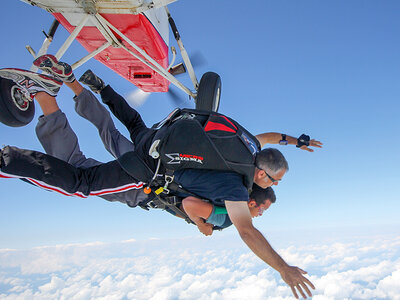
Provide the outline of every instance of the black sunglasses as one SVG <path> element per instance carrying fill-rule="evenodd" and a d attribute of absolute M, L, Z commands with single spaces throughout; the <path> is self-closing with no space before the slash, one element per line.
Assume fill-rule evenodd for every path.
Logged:
<path fill-rule="evenodd" d="M 279 180 L 281 179 L 277 180 L 272 177 L 264 170 L 263 170 L 267 176 L 271 181 L 273 183 L 281 181 Z"/>
<path fill-rule="evenodd" d="M 257 168 L 264 171 L 266 175 L 271 181 L 273 183 L 278 182 L 282 179 L 277 180 L 275 179 L 271 176 L 263 169 L 259 167 L 256 165 Z"/>

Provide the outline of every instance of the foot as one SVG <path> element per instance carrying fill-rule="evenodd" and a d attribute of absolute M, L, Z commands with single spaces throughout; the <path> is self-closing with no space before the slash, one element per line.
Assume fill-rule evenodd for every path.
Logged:
<path fill-rule="evenodd" d="M 0 77 L 14 81 L 21 89 L 25 93 L 27 97 L 31 97 L 39 92 L 45 92 L 51 96 L 56 97 L 59 90 L 63 83 L 63 82 L 49 76 L 35 73 L 30 71 L 20 69 L 12 68 L 7 68 L 3 69 L 0 69 Z"/>
<path fill-rule="evenodd" d="M 105 87 L 104 81 L 93 73 L 90 69 L 86 71 L 79 79 L 80 82 L 85 84 L 86 85 L 94 92 L 99 94 Z"/>
<path fill-rule="evenodd" d="M 46 54 L 39 57 L 34 60 L 33 64 L 41 70 L 51 75 L 58 80 L 65 82 L 74 82 L 75 78 L 70 65 L 64 62 L 59 62 L 56 57 L 50 54 Z"/>

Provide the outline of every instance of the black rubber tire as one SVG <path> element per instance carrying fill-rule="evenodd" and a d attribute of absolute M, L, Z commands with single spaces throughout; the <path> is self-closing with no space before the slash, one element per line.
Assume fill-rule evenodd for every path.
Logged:
<path fill-rule="evenodd" d="M 206 72 L 202 77 L 200 81 L 199 86 L 197 93 L 196 104 L 196 109 L 203 110 L 218 112 L 220 102 L 221 88 L 221 80 L 220 76 L 216 73 L 212 72 Z"/>
<path fill-rule="evenodd" d="M 8 126 L 13 127 L 19 127 L 24 126 L 30 123 L 34 117 L 35 111 L 34 101 L 26 101 L 20 89 L 13 81 L 6 79 L 0 77 L 0 122 Z M 19 104 L 16 103 L 18 97 L 20 100 Z"/>

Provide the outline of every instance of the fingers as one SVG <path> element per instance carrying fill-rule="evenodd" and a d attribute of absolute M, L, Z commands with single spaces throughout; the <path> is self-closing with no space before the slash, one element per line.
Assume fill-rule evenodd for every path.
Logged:
<path fill-rule="evenodd" d="M 307 295 L 312 298 L 312 294 L 309 287 L 313 289 L 315 289 L 314 285 L 306 278 L 302 275 L 298 274 L 296 279 L 292 278 L 291 282 L 289 285 L 291 289 L 293 294 L 296 298 L 297 299 L 299 298 L 299 294 L 305 299 L 307 299 Z M 297 267 L 293 267 L 293 269 L 302 274 L 307 274 L 307 272 Z"/>
<path fill-rule="evenodd" d="M 311 292 L 307 286 L 307 285 L 302 282 L 300 282 L 300 283 L 294 286 L 291 286 L 292 292 L 297 299 L 298 299 L 298 295 L 297 292 L 298 291 L 303 298 L 306 299 L 307 299 L 307 297 L 305 293 L 306 292 L 309 297 L 312 297 L 312 293 Z M 297 289 L 297 291 L 295 290 Z"/>
<path fill-rule="evenodd" d="M 310 298 L 312 295 L 312 294 L 308 287 L 307 286 L 304 282 L 301 282 L 300 284 L 303 290 L 306 291 L 306 292 Z M 306 298 L 304 294 L 302 294 L 304 298 Z"/>
<path fill-rule="evenodd" d="M 313 147 L 322 148 L 323 143 L 322 143 L 319 141 L 312 139 L 314 140 L 310 140 L 309 145 L 309 146 L 304 145 L 300 147 L 300 149 L 305 150 L 309 152 L 314 152 L 314 150 L 310 148 L 307 147 Z"/>
<path fill-rule="evenodd" d="M 306 291 L 309 296 L 311 297 L 311 293 L 309 289 L 305 283 L 306 283 L 313 289 L 315 289 L 315 287 L 310 280 L 309 281 L 306 277 L 302 276 L 302 280 L 305 281 L 300 283 Z M 297 267 L 297 268 L 301 273 L 305 275 L 305 274 L 309 274 L 307 272 Z"/>
<path fill-rule="evenodd" d="M 314 152 L 314 150 L 307 147 L 307 146 L 304 145 L 300 147 L 300 149 L 305 150 L 309 152 Z"/>
<path fill-rule="evenodd" d="M 310 139 L 309 145 L 315 147 L 322 148 L 323 143 L 314 139 L 312 139 L 311 141 Z"/>
<path fill-rule="evenodd" d="M 307 272 L 297 267 L 298 270 L 303 274 L 307 274 Z"/>
<path fill-rule="evenodd" d="M 299 292 L 301 296 L 305 299 L 307 299 L 307 297 L 305 293 L 303 292 L 305 291 L 309 297 L 312 297 L 312 294 L 308 287 L 302 282 L 294 286 L 290 286 L 293 294 L 296 298 L 296 299 L 300 299 L 299 298 L 297 291 Z"/>
<path fill-rule="evenodd" d="M 301 284 L 297 284 L 296 287 L 299 292 L 300 292 L 301 296 L 305 299 L 307 298 L 305 294 L 300 285 Z"/>
<path fill-rule="evenodd" d="M 294 287 L 292 286 L 290 286 L 291 289 L 293 294 L 297 300 L 299 298 L 297 293 Z"/>
<path fill-rule="evenodd" d="M 313 289 L 315 290 L 315 287 L 310 280 L 309 280 L 305 277 L 304 276 L 304 281 Z"/>

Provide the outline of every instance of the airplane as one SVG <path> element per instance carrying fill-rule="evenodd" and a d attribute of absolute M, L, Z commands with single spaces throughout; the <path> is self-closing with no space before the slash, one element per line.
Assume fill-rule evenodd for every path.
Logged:
<path fill-rule="evenodd" d="M 153 92 L 167 92 L 171 83 L 195 100 L 196 109 L 213 111 L 217 112 L 219 107 L 221 91 L 221 79 L 219 75 L 213 72 L 206 72 L 198 82 L 190 59 L 183 44 L 181 36 L 167 6 L 176 0 L 67 0 L 20 0 L 28 4 L 42 8 L 54 16 L 55 20 L 45 37 L 42 46 L 37 52 L 29 46 L 26 47 L 30 54 L 35 58 L 47 53 L 56 31 L 60 23 L 69 32 L 69 36 L 55 54 L 59 61 L 75 39 L 89 52 L 71 65 L 74 70 L 92 58 L 105 65 L 146 93 Z M 0 77 L 0 122 L 13 127 L 25 126 L 33 119 L 35 110 L 33 99 L 11 80 Z M 177 54 L 175 47 L 171 47 L 172 58 L 169 52 L 170 28 L 178 45 L 183 63 L 174 65 Z M 183 84 L 175 76 L 185 72 L 189 74 L 193 87 L 189 88 Z M 32 65 L 30 71 L 37 71 L 36 67 Z"/>

